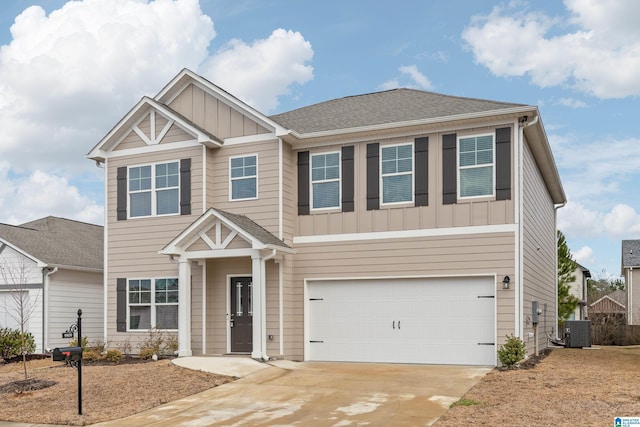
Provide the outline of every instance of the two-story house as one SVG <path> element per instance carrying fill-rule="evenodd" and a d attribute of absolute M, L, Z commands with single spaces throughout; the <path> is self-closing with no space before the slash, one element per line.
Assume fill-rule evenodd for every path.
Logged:
<path fill-rule="evenodd" d="M 524 338 L 531 352 L 534 347 L 532 305 L 535 300 L 541 312 L 537 326 L 539 348 L 546 346 L 546 334 L 556 335 L 556 210 L 566 200 L 537 106 L 449 96 L 406 88 L 336 99 L 268 117 L 186 68 L 153 98 L 144 98 L 88 153 L 105 171 L 105 334 L 110 342 L 144 339 L 152 327 L 178 333 L 179 355 L 247 353 L 256 358 L 281 358 L 298 360 L 395 362 L 496 365 L 496 352 L 508 333 Z"/>

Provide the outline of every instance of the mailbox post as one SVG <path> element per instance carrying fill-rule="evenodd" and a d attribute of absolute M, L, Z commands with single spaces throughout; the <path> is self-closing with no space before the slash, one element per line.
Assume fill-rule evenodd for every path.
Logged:
<path fill-rule="evenodd" d="M 81 326 L 81 319 L 82 311 L 80 308 L 77 313 L 78 315 L 77 323 L 73 324 L 68 330 L 62 334 L 62 338 L 73 338 L 73 331 L 78 330 L 78 346 L 74 347 L 65 347 L 55 348 L 53 351 L 53 361 L 63 361 L 70 366 L 76 367 L 78 371 L 78 415 L 82 415 L 82 349 L 81 345 L 82 341 Z"/>

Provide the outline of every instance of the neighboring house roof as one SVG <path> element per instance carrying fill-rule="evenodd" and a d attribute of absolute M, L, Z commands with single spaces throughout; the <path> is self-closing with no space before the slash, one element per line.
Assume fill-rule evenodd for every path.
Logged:
<path fill-rule="evenodd" d="M 25 223 L 17 226 L 5 224 L 0 224 L 0 241 L 29 256 L 49 266 L 57 266 L 72 267 L 82 269 L 103 270 L 103 227 L 96 225 L 50 216 L 41 219 Z"/>
<path fill-rule="evenodd" d="M 589 313 L 622 313 L 626 312 L 626 292 L 622 290 L 618 290 L 602 297 L 593 303 L 589 307 Z"/>
<path fill-rule="evenodd" d="M 346 97 L 327 101 L 272 116 L 270 118 L 284 127 L 302 134 L 341 129 L 348 129 L 383 124 L 404 122 L 453 116 L 465 114 L 509 109 L 516 107 L 527 107 L 526 105 L 452 96 L 411 89 L 401 88 L 386 91 Z"/>
<path fill-rule="evenodd" d="M 585 277 L 590 278 L 592 277 L 589 269 L 588 269 L 580 264 L 576 262 L 576 263 L 578 267 L 582 272 Z"/>
<path fill-rule="evenodd" d="M 622 268 L 636 267 L 640 267 L 640 240 L 622 240 Z"/>

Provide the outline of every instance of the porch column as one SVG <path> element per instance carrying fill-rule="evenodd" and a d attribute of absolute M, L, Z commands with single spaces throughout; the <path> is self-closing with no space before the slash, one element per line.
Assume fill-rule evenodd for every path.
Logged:
<path fill-rule="evenodd" d="M 180 258 L 179 263 L 178 292 L 178 345 L 179 343 L 178 354 L 179 357 L 192 356 L 191 343 L 191 269 L 190 260 Z"/>
<path fill-rule="evenodd" d="M 251 357 L 255 359 L 261 359 L 264 352 L 262 346 L 262 309 L 263 305 L 262 302 L 263 296 L 262 291 L 263 287 L 262 284 L 264 280 L 263 276 L 262 261 L 260 254 L 257 253 L 252 255 L 252 307 L 253 311 L 252 334 L 252 352 Z"/>

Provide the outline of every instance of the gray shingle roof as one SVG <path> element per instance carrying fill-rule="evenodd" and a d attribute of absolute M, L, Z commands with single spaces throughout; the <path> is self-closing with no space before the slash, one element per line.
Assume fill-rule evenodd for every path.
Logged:
<path fill-rule="evenodd" d="M 631 267 L 640 267 L 640 240 L 622 240 L 622 268 Z"/>
<path fill-rule="evenodd" d="M 271 233 L 244 215 L 234 214 L 224 211 L 216 209 L 217 212 L 254 237 L 261 242 L 268 245 L 279 246 L 285 248 L 290 248 L 290 247 Z"/>
<path fill-rule="evenodd" d="M 385 91 L 347 97 L 331 100 L 279 114 L 269 117 L 274 121 L 286 128 L 294 130 L 301 134 L 332 130 L 355 128 L 359 127 L 442 117 L 473 113 L 493 111 L 516 107 L 522 107 L 526 105 L 471 98 L 452 96 L 418 90 L 402 88 Z"/>
<path fill-rule="evenodd" d="M 17 226 L 0 224 L 0 238 L 28 254 L 50 265 L 76 267 L 103 270 L 103 227 L 96 225 L 50 216 Z"/>

